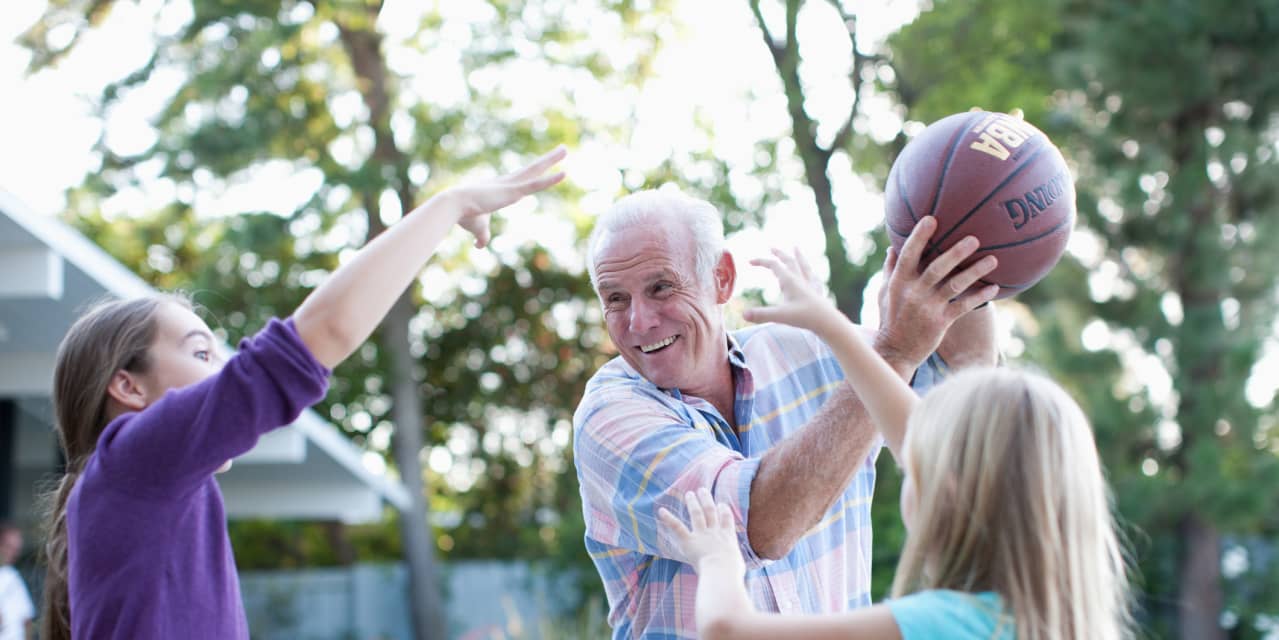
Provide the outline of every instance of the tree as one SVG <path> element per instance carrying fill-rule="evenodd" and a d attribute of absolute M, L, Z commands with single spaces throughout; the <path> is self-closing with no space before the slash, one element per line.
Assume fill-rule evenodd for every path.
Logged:
<path fill-rule="evenodd" d="M 856 321 L 860 318 L 864 291 L 870 277 L 877 269 L 877 260 L 850 258 L 845 239 L 841 233 L 830 173 L 833 156 L 839 152 L 850 152 L 851 147 L 866 149 L 872 146 L 864 134 L 859 136 L 856 125 L 862 113 L 862 101 L 879 71 L 888 62 L 882 56 L 863 52 L 858 43 L 857 15 L 838 0 L 828 0 L 827 6 L 845 26 L 850 48 L 848 80 L 853 95 L 847 112 L 828 141 L 819 140 L 819 123 L 808 111 L 807 87 L 801 72 L 802 62 L 799 28 L 800 14 L 805 5 L 804 0 L 784 0 L 781 9 L 783 15 L 781 31 L 765 15 L 766 7 L 758 0 L 747 0 L 783 88 L 796 152 L 803 166 L 804 180 L 811 190 L 824 234 L 826 256 L 830 265 L 830 288 L 841 311 Z M 882 246 L 872 253 L 882 258 Z"/>

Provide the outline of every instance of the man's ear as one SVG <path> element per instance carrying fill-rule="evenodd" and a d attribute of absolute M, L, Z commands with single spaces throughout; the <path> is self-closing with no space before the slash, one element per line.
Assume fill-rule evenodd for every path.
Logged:
<path fill-rule="evenodd" d="M 107 387 L 107 393 L 110 399 L 126 411 L 139 411 L 146 407 L 146 391 L 142 385 L 142 381 L 137 376 L 125 370 L 118 370 L 112 377 Z"/>
<path fill-rule="evenodd" d="M 717 304 L 724 304 L 730 300 L 734 290 L 736 274 L 735 263 L 729 251 L 723 251 L 719 260 L 715 267 L 713 272 Z"/>

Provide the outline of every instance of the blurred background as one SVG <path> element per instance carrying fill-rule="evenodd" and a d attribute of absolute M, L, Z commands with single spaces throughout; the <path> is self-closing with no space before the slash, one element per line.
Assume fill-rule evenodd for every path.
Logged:
<path fill-rule="evenodd" d="M 491 250 L 475 250 L 461 231 L 453 234 L 373 340 L 335 371 L 332 389 L 312 415 L 224 479 L 233 541 L 255 638 L 597 638 L 608 636 L 601 585 L 582 546 L 583 523 L 571 457 L 571 415 L 588 376 L 614 354 L 583 266 L 583 241 L 598 213 L 629 191 L 671 184 L 720 207 L 739 265 L 775 244 L 799 246 L 817 265 L 845 313 L 874 326 L 877 274 L 888 242 L 882 226 L 882 185 L 896 153 L 930 121 L 968 108 L 1020 112 L 1060 145 L 1075 174 L 1080 216 L 1066 258 L 1036 289 L 997 304 L 1003 350 L 1009 362 L 1045 370 L 1070 389 L 1092 417 L 1134 563 L 1139 621 L 1151 638 L 1279 638 L 1279 432 L 1276 428 L 1279 183 L 1279 4 L 1271 0 L 447 0 L 6 0 L 0 11 L 0 209 L 0 277 L 0 511 L 28 534 L 18 565 L 35 595 L 40 587 L 38 516 L 30 495 L 57 468 L 43 367 L 84 295 L 161 289 L 189 290 L 229 345 L 285 314 L 370 237 L 439 190 L 469 176 L 508 170 L 561 142 L 570 148 L 565 185 L 503 211 Z M 875 506 L 875 595 L 885 597 L 904 535 L 898 512 L 899 473 L 884 455 Z M 774 295 L 756 269 L 746 268 L 728 315 Z"/>

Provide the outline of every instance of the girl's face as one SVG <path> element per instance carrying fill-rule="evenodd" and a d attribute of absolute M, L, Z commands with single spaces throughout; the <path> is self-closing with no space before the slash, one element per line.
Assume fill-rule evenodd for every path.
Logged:
<path fill-rule="evenodd" d="M 185 387 L 202 381 L 218 373 L 225 361 L 218 351 L 218 345 L 207 325 L 191 310 L 181 304 L 163 304 L 156 310 L 156 338 L 149 350 L 150 366 L 146 374 L 136 375 L 136 401 L 133 410 L 139 410 L 156 402 L 169 390 Z M 232 464 L 230 459 L 216 471 L 221 472 L 228 470 Z"/>
<path fill-rule="evenodd" d="M 217 373 L 225 362 L 217 350 L 217 344 L 209 328 L 192 310 L 177 304 L 164 304 L 157 311 L 157 331 L 156 338 L 149 351 L 151 365 L 147 373 L 139 377 L 144 398 L 145 406 L 149 406 L 171 389 L 182 388 L 201 381 Z"/>

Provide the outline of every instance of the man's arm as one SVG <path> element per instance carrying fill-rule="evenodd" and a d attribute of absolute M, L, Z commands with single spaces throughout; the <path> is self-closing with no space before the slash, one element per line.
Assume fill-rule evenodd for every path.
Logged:
<path fill-rule="evenodd" d="M 877 438 L 877 432 L 865 408 L 849 385 L 840 385 L 806 426 L 772 447 L 762 456 L 750 492 L 750 513 L 747 522 L 747 536 L 756 554 L 762 558 L 775 559 L 785 556 L 802 536 L 815 525 L 845 489 L 870 452 Z"/>
<path fill-rule="evenodd" d="M 992 367 L 998 365 L 996 314 L 992 304 L 976 309 L 957 319 L 946 332 L 937 352 L 946 363 L 950 369 L 957 370 L 969 367 Z"/>
<path fill-rule="evenodd" d="M 878 433 L 866 409 L 849 385 L 841 385 L 805 427 L 772 448 L 762 457 L 751 488 L 747 536 L 757 555 L 772 559 L 781 558 L 816 523 L 844 491 L 874 445 Z M 970 291 L 972 285 L 996 267 L 995 258 L 987 257 L 962 270 L 958 268 L 978 247 L 974 238 L 965 238 L 921 270 L 919 264 L 925 247 L 937 224 L 928 216 L 917 224 L 898 257 L 890 251 L 886 265 L 886 293 L 881 304 L 881 327 L 874 340 L 875 349 L 903 379 L 909 380 L 916 368 L 943 342 L 943 337 L 956 320 L 997 293 L 997 285 Z M 974 322 L 964 331 L 978 331 L 982 323 Z"/>

